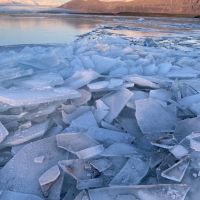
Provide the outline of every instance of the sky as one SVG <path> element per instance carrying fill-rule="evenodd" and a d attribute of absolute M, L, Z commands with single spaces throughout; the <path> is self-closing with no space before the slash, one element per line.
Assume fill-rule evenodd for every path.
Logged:
<path fill-rule="evenodd" d="M 11 3 L 13 1 L 21 3 L 31 3 L 32 5 L 32 2 L 38 3 L 40 5 L 60 5 L 65 3 L 70 0 L 0 0 L 0 3 Z"/>

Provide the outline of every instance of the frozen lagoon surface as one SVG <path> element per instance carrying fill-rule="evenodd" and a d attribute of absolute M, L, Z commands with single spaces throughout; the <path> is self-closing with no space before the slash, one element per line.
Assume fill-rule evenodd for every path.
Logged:
<path fill-rule="evenodd" d="M 30 40 L 28 45 L 24 45 L 19 41 L 10 38 L 10 43 L 0 46 L 0 200 L 20 199 L 39 200 L 45 199 L 54 200 L 181 200 L 199 200 L 200 174 L 200 48 L 200 24 L 198 19 L 153 18 L 107 17 L 95 17 L 94 22 L 95 26 L 87 30 L 85 34 L 75 37 L 81 32 L 75 31 L 72 41 L 67 39 L 60 43 L 61 39 L 55 34 L 55 40 L 48 40 L 39 45 L 35 44 Z M 91 17 L 84 17 L 83 20 L 94 21 Z"/>

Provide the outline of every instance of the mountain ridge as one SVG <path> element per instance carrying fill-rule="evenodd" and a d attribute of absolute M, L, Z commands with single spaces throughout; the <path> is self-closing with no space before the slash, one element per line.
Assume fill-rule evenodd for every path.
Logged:
<path fill-rule="evenodd" d="M 149 14 L 153 13 L 156 14 L 188 15 L 193 15 L 195 16 L 200 15 L 200 0 L 164 0 L 166 1 L 160 0 L 143 0 L 141 4 L 141 0 L 125 1 L 127 2 L 121 1 L 112 1 L 112 2 L 96 0 L 70 0 L 72 1 L 66 3 L 59 7 L 69 9 L 75 12 L 92 14 L 93 13 L 97 14 L 99 13 L 106 14 L 131 13 L 144 13 Z"/>

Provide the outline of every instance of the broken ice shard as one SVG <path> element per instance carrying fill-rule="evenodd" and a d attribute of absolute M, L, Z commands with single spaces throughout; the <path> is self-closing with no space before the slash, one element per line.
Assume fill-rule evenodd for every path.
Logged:
<path fill-rule="evenodd" d="M 87 111 L 89 112 L 83 113 L 83 114 L 72 121 L 70 126 L 72 127 L 76 127 L 84 129 L 87 129 L 93 127 L 98 127 L 98 125 L 94 116 L 92 112 L 91 111 Z"/>
<path fill-rule="evenodd" d="M 59 177 L 60 175 L 60 171 L 58 166 L 56 166 L 58 165 L 54 166 L 49 169 L 45 172 L 39 177 L 39 181 L 41 189 L 44 195 L 44 196 L 48 197 L 48 194 L 51 187 L 56 181 Z"/>
<path fill-rule="evenodd" d="M 162 177 L 178 182 L 181 182 L 189 165 L 189 160 L 186 156 L 186 158 L 184 158 L 177 163 L 172 166 L 166 170 L 161 173 Z"/>
<path fill-rule="evenodd" d="M 0 171 L 0 188 L 4 190 L 9 190 L 11 187 L 13 191 L 25 193 L 32 194 L 43 197 L 39 184 L 38 180 L 41 175 L 42 174 L 51 167 L 56 165 L 59 160 L 68 159 L 68 153 L 58 148 L 56 144 L 56 139 L 54 136 L 44 139 L 30 143 L 24 146 Z M 52 186 L 49 194 L 48 199 L 52 200 L 59 199 L 62 185 L 62 177 L 60 177 L 58 181 Z M 45 156 L 44 163 L 40 164 L 34 162 L 34 158 L 41 155 Z"/>
<path fill-rule="evenodd" d="M 143 100 L 137 100 L 136 103 L 136 117 L 138 124 L 140 128 L 144 134 L 153 134 L 160 133 L 173 132 L 175 128 L 176 122 L 176 117 L 174 113 L 167 109 L 167 107 L 162 106 L 158 101 L 151 99 L 145 99 Z"/>
<path fill-rule="evenodd" d="M 40 124 L 33 125 L 33 126 L 27 129 L 21 130 L 16 131 L 14 135 L 10 135 L 0 144 L 0 148 L 3 148 L 17 145 L 22 144 L 28 141 L 42 137 L 45 133 L 47 131 L 49 122 L 48 121 Z"/>
<path fill-rule="evenodd" d="M 35 195 L 22 193 L 11 191 L 5 190 L 7 191 L 1 191 L 0 189 L 0 199 L 3 200 L 44 200 L 38 196 Z"/>
<path fill-rule="evenodd" d="M 0 121 L 0 143 L 2 143 L 9 134 L 9 133 L 2 123 Z"/>
<path fill-rule="evenodd" d="M 64 87 L 59 87 L 61 88 L 49 89 L 40 91 L 38 90 L 34 90 L 18 88 L 14 89 L 0 89 L 0 102 L 11 105 L 12 106 L 29 106 L 34 105 L 59 101 L 65 101 L 68 99 L 72 99 L 80 97 L 80 95 L 77 91 L 69 89 Z"/>
<path fill-rule="evenodd" d="M 73 160 L 62 160 L 58 162 L 59 165 L 64 172 L 70 175 L 76 180 L 86 180 L 95 178 L 97 174 L 97 170 L 95 173 L 95 170 L 91 168 L 90 163 L 89 165 L 87 161 L 80 159 L 77 159 Z"/>
<path fill-rule="evenodd" d="M 103 188 L 89 190 L 89 196 L 91 200 L 116 200 L 116 198 L 125 195 L 131 195 L 133 200 L 137 199 L 142 200 L 184 200 L 189 190 L 189 186 L 181 184 L 179 185 L 173 185 L 168 184 L 170 185 L 147 185 L 127 186 L 119 186 Z"/>
<path fill-rule="evenodd" d="M 69 78 L 65 81 L 65 84 L 69 87 L 74 89 L 78 89 L 88 84 L 92 81 L 100 77 L 100 76 L 101 75 L 96 72 L 92 70 L 83 70 L 81 71 L 77 71 Z"/>
<path fill-rule="evenodd" d="M 110 185 L 130 185 L 139 184 L 144 177 L 145 177 L 148 172 L 149 168 L 149 162 L 146 160 L 140 158 L 140 156 L 136 155 L 135 155 L 129 159 L 125 165 L 120 171 L 112 180 L 110 183 Z"/>
<path fill-rule="evenodd" d="M 116 142 L 121 143 L 131 143 L 133 141 L 134 137 L 126 133 L 115 131 L 101 128 L 97 128 L 93 127 L 95 128 L 91 128 L 85 133 L 88 135 L 92 138 L 100 142 L 101 142 L 106 145 L 110 145 Z"/>
<path fill-rule="evenodd" d="M 86 159 L 99 155 L 104 149 L 105 148 L 93 139 L 87 135 L 83 133 L 67 133 L 65 134 L 61 134 L 57 135 L 57 143 L 58 147 L 62 148 L 76 155 L 81 159 Z"/>
<path fill-rule="evenodd" d="M 109 122 L 110 123 L 119 115 L 122 110 L 126 105 L 130 99 L 132 97 L 133 93 L 127 89 L 122 89 L 118 91 L 118 92 L 110 94 L 102 98 L 102 100 L 109 108 L 109 112 L 107 116 L 105 117 L 105 121 Z"/>
<path fill-rule="evenodd" d="M 96 169 L 100 172 L 102 172 L 106 170 L 112 166 L 112 162 L 108 159 L 104 158 L 99 158 L 101 159 L 98 159 L 90 161 L 90 164 Z"/>

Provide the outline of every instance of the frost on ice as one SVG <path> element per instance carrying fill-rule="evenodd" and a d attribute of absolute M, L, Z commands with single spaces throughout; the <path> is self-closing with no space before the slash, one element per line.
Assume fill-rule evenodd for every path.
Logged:
<path fill-rule="evenodd" d="M 176 31 L 176 35 L 169 35 L 134 37 L 135 29 L 134 23 L 129 20 L 126 27 L 117 19 L 114 24 L 99 27 L 91 32 L 77 38 L 74 42 L 65 45 L 39 46 L 21 46 L 17 48 L 1 48 L 0 57 L 0 199 L 5 200 L 13 199 L 48 200 L 163 200 L 199 200 L 200 172 L 200 102 L 200 71 L 199 67 L 200 41 L 199 34 L 195 34 L 200 25 L 187 23 L 160 24 L 164 31 L 167 25 L 172 29 L 189 28 L 191 37 L 181 32 Z M 139 20 L 140 23 L 147 23 L 147 20 Z"/>

